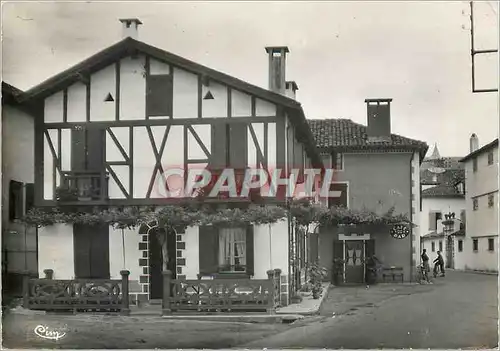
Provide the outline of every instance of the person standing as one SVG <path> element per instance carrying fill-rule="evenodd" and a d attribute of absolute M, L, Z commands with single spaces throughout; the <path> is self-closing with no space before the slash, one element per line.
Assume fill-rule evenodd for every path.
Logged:
<path fill-rule="evenodd" d="M 433 262 L 435 265 L 434 272 L 435 270 L 435 275 L 437 275 L 437 269 L 439 268 L 441 272 L 441 276 L 445 277 L 444 264 L 444 260 L 442 256 L 440 251 L 437 252 L 438 256 Z"/>
<path fill-rule="evenodd" d="M 423 274 L 428 283 L 429 281 L 428 273 L 430 272 L 429 259 L 429 258 L 426 252 L 426 249 L 423 249 L 421 256 L 423 267 Z"/>

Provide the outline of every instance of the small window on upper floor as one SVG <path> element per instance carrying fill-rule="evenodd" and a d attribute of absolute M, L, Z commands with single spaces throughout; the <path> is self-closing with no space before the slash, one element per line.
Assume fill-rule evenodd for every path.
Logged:
<path fill-rule="evenodd" d="M 488 154 L 488 165 L 493 165 L 494 161 L 494 155 L 493 151 L 490 151 Z"/>
<path fill-rule="evenodd" d="M 488 197 L 488 208 L 493 208 L 494 206 L 494 194 L 489 194 Z"/>
<path fill-rule="evenodd" d="M 492 238 L 488 238 L 488 251 L 494 251 L 494 239 Z"/>
<path fill-rule="evenodd" d="M 478 208 L 478 199 L 476 198 L 474 199 L 473 200 L 473 209 L 475 212 Z"/>
<path fill-rule="evenodd" d="M 341 153 L 334 153 L 333 156 L 333 168 L 336 170 L 343 170 L 343 162 L 344 164 L 343 154 Z"/>
<path fill-rule="evenodd" d="M 478 167 L 477 158 L 473 158 L 472 162 L 473 168 L 473 172 L 476 172 Z"/>

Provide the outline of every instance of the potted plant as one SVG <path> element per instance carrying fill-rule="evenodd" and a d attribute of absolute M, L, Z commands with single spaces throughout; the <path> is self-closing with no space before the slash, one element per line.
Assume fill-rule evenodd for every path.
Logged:
<path fill-rule="evenodd" d="M 78 193 L 77 189 L 69 187 L 70 186 L 64 185 L 60 185 L 62 186 L 57 187 L 55 192 L 56 198 L 57 201 L 61 201 L 65 202 L 72 201 L 76 201 L 78 198 Z"/>
<path fill-rule="evenodd" d="M 366 259 L 366 283 L 369 284 L 375 284 L 378 280 L 378 278 L 379 272 L 382 266 L 381 262 L 374 254 Z"/>
<path fill-rule="evenodd" d="M 326 268 L 322 267 L 315 263 L 313 263 L 308 265 L 307 270 L 308 275 L 309 279 L 309 285 L 311 288 L 313 299 L 317 299 L 321 296 L 322 288 L 322 281 L 327 277 L 327 272 Z"/>
<path fill-rule="evenodd" d="M 334 285 L 339 285 L 342 281 L 343 272 L 344 264 L 344 260 L 339 258 L 336 258 L 333 260 L 332 275 Z"/>

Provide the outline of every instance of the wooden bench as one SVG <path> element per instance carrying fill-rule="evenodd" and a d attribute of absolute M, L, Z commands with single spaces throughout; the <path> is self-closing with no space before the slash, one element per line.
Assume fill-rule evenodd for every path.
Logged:
<path fill-rule="evenodd" d="M 392 277 L 392 281 L 394 282 L 400 278 L 402 283 L 404 281 L 404 277 L 403 268 L 401 267 L 396 267 L 392 266 L 394 267 L 387 267 L 383 268 L 383 272 L 382 275 L 384 283 L 386 281 L 386 277 Z"/>

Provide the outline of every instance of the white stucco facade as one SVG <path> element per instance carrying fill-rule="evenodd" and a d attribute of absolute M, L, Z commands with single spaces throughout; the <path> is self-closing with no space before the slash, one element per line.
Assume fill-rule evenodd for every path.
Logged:
<path fill-rule="evenodd" d="M 465 161 L 466 179 L 466 208 L 467 212 L 466 239 L 464 250 L 466 254 L 464 262 L 465 269 L 477 270 L 498 271 L 498 261 L 499 241 L 498 243 L 499 224 L 498 220 L 499 212 L 499 184 L 498 171 L 499 163 L 498 142 L 494 145 L 485 149 L 481 149 L 472 155 L 468 156 Z M 477 168 L 473 165 L 477 161 Z"/>

